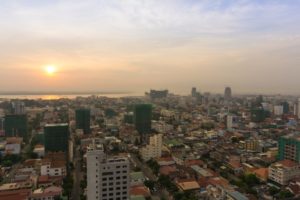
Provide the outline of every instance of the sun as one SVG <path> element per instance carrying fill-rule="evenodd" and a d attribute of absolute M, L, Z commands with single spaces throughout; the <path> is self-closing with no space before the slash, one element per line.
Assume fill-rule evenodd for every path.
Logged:
<path fill-rule="evenodd" d="M 54 75 L 57 70 L 55 66 L 49 65 L 50 66 L 46 66 L 45 69 L 46 73 L 51 76 Z"/>

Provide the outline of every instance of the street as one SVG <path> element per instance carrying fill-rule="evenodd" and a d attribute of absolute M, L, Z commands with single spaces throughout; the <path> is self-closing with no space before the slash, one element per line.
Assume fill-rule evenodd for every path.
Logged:
<path fill-rule="evenodd" d="M 81 165 L 80 160 L 80 153 L 78 148 L 76 148 L 74 158 L 74 163 L 73 178 L 74 182 L 72 194 L 72 200 L 80 200 L 80 193 L 81 189 L 80 187 L 80 183 L 82 179 Z"/>

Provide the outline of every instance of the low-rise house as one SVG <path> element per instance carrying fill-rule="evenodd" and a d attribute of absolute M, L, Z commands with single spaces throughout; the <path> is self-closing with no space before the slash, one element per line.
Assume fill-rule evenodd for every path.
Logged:
<path fill-rule="evenodd" d="M 36 153 L 39 158 L 46 156 L 45 155 L 45 147 L 44 146 L 39 144 L 40 145 L 36 145 L 34 148 L 33 152 Z"/>
<path fill-rule="evenodd" d="M 57 197 L 61 197 L 63 189 L 60 187 L 55 186 L 51 186 L 44 189 L 40 188 L 36 190 L 30 195 L 29 200 L 40 200 L 42 199 L 53 200 Z"/>
<path fill-rule="evenodd" d="M 51 176 L 61 176 L 65 177 L 67 173 L 66 166 L 66 158 L 64 153 L 60 152 L 56 153 L 50 153 L 42 160 L 41 171 L 41 175 L 44 176 L 46 175 Z"/>
<path fill-rule="evenodd" d="M 260 168 L 255 170 L 254 169 L 253 174 L 255 174 L 261 181 L 266 182 L 268 178 L 268 168 Z"/>
<path fill-rule="evenodd" d="M 176 182 L 176 184 L 179 189 L 179 190 L 183 191 L 187 191 L 200 190 L 200 186 L 197 181 L 193 180 L 180 180 Z"/>
<path fill-rule="evenodd" d="M 6 139 L 5 152 L 6 154 L 10 154 L 19 155 L 21 151 L 21 147 L 23 140 L 22 138 L 18 137 L 10 137 Z"/>

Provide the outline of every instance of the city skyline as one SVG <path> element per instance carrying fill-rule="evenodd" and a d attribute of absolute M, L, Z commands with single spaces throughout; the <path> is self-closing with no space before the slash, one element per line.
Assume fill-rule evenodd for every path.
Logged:
<path fill-rule="evenodd" d="M 230 86 L 233 90 L 233 94 L 253 93 L 282 94 L 299 94 L 297 87 L 300 83 L 297 76 L 300 72 L 299 64 L 300 40 L 299 29 L 300 16 L 299 11 L 300 1 L 197 1 L 191 0 L 161 1 L 26 1 L 1 1 L 0 13 L 1 19 L 0 45 L 5 48 L 0 48 L 0 91 L 120 91 L 143 92 L 149 89 L 168 89 L 175 93 L 188 93 L 193 85 L 202 92 L 208 91 L 222 94 L 225 87 Z"/>

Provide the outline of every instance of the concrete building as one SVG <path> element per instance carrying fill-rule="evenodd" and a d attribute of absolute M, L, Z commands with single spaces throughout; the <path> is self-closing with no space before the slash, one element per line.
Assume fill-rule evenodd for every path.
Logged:
<path fill-rule="evenodd" d="M 25 115 L 7 115 L 6 114 L 4 123 L 5 131 L 5 136 L 10 137 L 26 137 L 27 135 L 27 116 Z"/>
<path fill-rule="evenodd" d="M 67 174 L 67 167 L 66 169 L 67 164 L 66 157 L 65 153 L 61 152 L 57 152 L 59 153 L 48 153 L 42 161 L 41 166 L 41 175 L 44 176 L 61 177 L 65 177 Z"/>
<path fill-rule="evenodd" d="M 282 136 L 279 140 L 279 152 L 278 156 L 279 160 L 284 160 L 286 159 L 294 161 L 298 163 L 300 163 L 300 133 L 296 132 L 285 136 Z"/>
<path fill-rule="evenodd" d="M 226 100 L 230 100 L 232 97 L 232 91 L 230 87 L 226 87 L 224 93 L 224 99 Z"/>
<path fill-rule="evenodd" d="M 160 158 L 162 153 L 162 134 L 155 134 L 157 135 L 150 136 L 149 140 L 149 144 L 142 148 L 141 147 L 140 153 L 142 157 L 145 161 L 150 160 L 152 158 Z"/>
<path fill-rule="evenodd" d="M 279 116 L 283 115 L 284 111 L 284 109 L 282 105 L 276 105 L 275 104 L 274 109 L 273 111 L 274 115 Z"/>
<path fill-rule="evenodd" d="M 289 160 L 283 160 L 272 164 L 269 168 L 269 179 L 281 185 L 287 185 L 290 180 L 295 178 L 300 177 L 300 165 L 293 161 Z"/>
<path fill-rule="evenodd" d="M 11 104 L 11 113 L 17 115 L 21 115 L 25 114 L 25 103 L 21 101 L 17 100 L 16 101 L 12 101 Z"/>
<path fill-rule="evenodd" d="M 18 137 L 9 137 L 11 138 L 7 138 L 6 141 L 5 150 L 5 154 L 10 154 L 19 155 L 21 152 L 21 147 L 23 140 L 22 138 Z"/>
<path fill-rule="evenodd" d="M 130 176 L 130 165 L 129 160 L 125 157 L 119 157 L 107 158 L 107 156 L 104 152 L 102 144 L 93 144 L 88 147 L 87 152 L 87 200 L 129 200 Z"/>
<path fill-rule="evenodd" d="M 136 130 L 141 134 L 146 134 L 151 132 L 151 128 L 152 110 L 152 105 L 148 104 L 137 104 L 139 105 L 135 105 L 134 112 L 134 122 Z"/>
<path fill-rule="evenodd" d="M 52 152 L 57 152 L 61 151 L 64 152 L 68 152 L 69 142 L 69 128 L 68 124 L 48 124 L 44 127 L 44 131 L 45 135 L 44 134 L 45 142 L 45 152 L 51 151 Z"/>
<path fill-rule="evenodd" d="M 90 109 L 77 109 L 76 112 L 76 129 L 82 129 L 84 133 L 85 134 L 89 134 L 90 132 L 90 116 L 91 114 Z"/>

